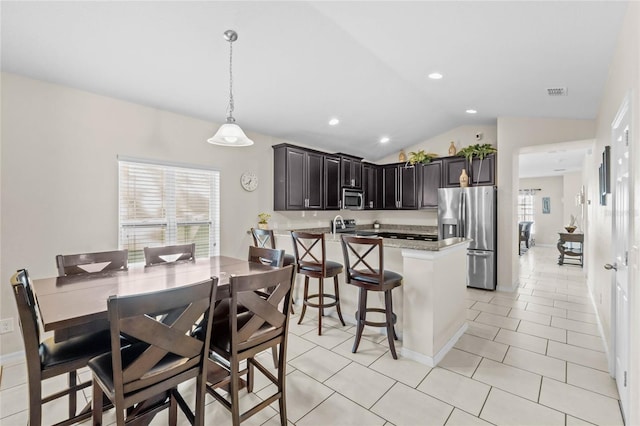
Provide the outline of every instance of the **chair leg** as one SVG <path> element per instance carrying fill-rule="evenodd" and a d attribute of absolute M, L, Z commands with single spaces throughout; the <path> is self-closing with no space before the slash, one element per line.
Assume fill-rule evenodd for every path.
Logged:
<path fill-rule="evenodd" d="M 277 346 L 273 346 L 272 349 L 272 356 L 274 364 L 274 366 L 277 370 L 278 366 L 278 355 Z"/>
<path fill-rule="evenodd" d="M 170 400 L 168 422 L 170 426 L 176 426 L 177 424 L 177 401 L 173 391 L 169 391 L 169 396 Z"/>
<path fill-rule="evenodd" d="M 340 302 L 339 292 L 339 288 L 338 283 L 339 285 L 338 275 L 334 276 L 334 289 L 336 300 L 336 307 L 337 313 L 341 322 L 343 326 L 346 326 L 345 322 L 342 316 Z"/>
<path fill-rule="evenodd" d="M 68 396 L 69 404 L 69 418 L 74 418 L 76 413 L 77 399 L 77 391 L 75 390 L 70 392 Z M 77 383 L 77 375 L 76 371 L 70 371 L 68 377 L 68 386 L 70 390 L 75 387 Z"/>
<path fill-rule="evenodd" d="M 367 291 L 363 288 L 359 288 L 359 298 L 358 311 L 356 312 L 357 330 L 354 344 L 352 349 L 352 353 L 356 353 L 358 347 L 361 339 L 365 323 L 366 317 Z"/>
<path fill-rule="evenodd" d="M 205 422 L 204 420 L 205 418 L 204 414 L 205 406 L 206 382 L 206 361 L 204 364 L 205 373 L 197 376 L 196 400 L 194 426 L 204 426 Z"/>
<path fill-rule="evenodd" d="M 239 395 L 239 366 L 237 362 L 232 359 L 231 372 L 230 392 L 231 406 L 232 422 L 233 426 L 240 426 L 240 418 Z"/>
<path fill-rule="evenodd" d="M 247 379 L 246 384 L 248 394 L 253 392 L 253 387 L 255 375 L 255 368 L 253 364 L 253 359 L 251 358 L 246 359 L 247 365 Z"/>
<path fill-rule="evenodd" d="M 318 296 L 319 300 L 319 304 L 318 327 L 318 335 L 320 336 L 322 333 L 322 318 L 324 315 L 324 296 L 323 279 L 321 276 L 319 279 L 319 291 Z"/>
<path fill-rule="evenodd" d="M 94 378 L 93 382 L 92 411 L 92 422 L 94 426 L 100 426 L 102 423 L 103 399 L 103 393 L 101 388 Z M 116 407 L 116 412 L 122 412 L 122 410 L 118 410 L 119 407 Z M 122 418 L 122 423 L 124 420 Z"/>
<path fill-rule="evenodd" d="M 306 312 L 307 305 L 306 304 L 308 296 L 309 277 L 305 275 L 304 290 L 302 308 L 301 314 L 299 319 L 298 324 L 301 324 L 302 321 Z"/>
<path fill-rule="evenodd" d="M 36 377 L 36 374 L 29 374 L 29 378 L 34 377 L 34 380 L 29 379 L 29 425 L 34 425 L 38 426 L 42 424 L 42 384 L 39 376 Z"/>
<path fill-rule="evenodd" d="M 393 312 L 392 305 L 393 307 L 392 298 L 392 291 L 390 290 L 384 293 L 388 293 L 389 305 L 391 308 L 389 312 L 391 313 L 391 317 L 393 317 Z M 394 340 L 399 340 L 395 329 L 395 325 L 392 320 L 391 325 L 392 323 L 393 334 Z"/>
<path fill-rule="evenodd" d="M 391 294 L 391 290 L 385 290 L 385 308 L 386 314 L 387 332 L 387 336 L 391 352 L 394 359 L 397 359 L 397 355 L 394 342 L 394 337 L 397 339 L 395 332 L 393 321 L 393 312 Z"/>
<path fill-rule="evenodd" d="M 279 406 L 280 422 L 281 426 L 287 426 L 286 400 L 286 392 L 285 385 L 286 381 L 284 371 L 286 367 L 283 366 L 279 368 L 278 377 L 278 381 L 281 394 L 279 401 Z"/>

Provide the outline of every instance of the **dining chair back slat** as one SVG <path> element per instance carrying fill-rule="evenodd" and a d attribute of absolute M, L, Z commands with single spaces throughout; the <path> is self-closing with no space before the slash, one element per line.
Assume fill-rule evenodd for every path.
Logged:
<path fill-rule="evenodd" d="M 195 261 L 195 243 L 190 244 L 165 246 L 159 247 L 144 247 L 145 266 L 152 266 L 160 264 L 189 261 Z"/>
<path fill-rule="evenodd" d="M 128 249 L 111 251 L 87 253 L 68 255 L 56 255 L 56 262 L 59 276 L 76 275 L 96 272 L 116 270 L 128 270 Z"/>

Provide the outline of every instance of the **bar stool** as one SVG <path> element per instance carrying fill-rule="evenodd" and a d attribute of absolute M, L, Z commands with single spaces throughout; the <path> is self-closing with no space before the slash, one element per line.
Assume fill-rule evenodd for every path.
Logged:
<path fill-rule="evenodd" d="M 400 274 L 384 269 L 383 239 L 378 237 L 371 238 L 342 235 L 342 243 L 345 265 L 345 281 L 350 284 L 359 287 L 359 300 L 358 309 L 356 313 L 357 329 L 355 341 L 352 349 L 352 353 L 356 352 L 359 345 L 363 330 L 365 325 L 379 327 L 386 327 L 389 345 L 393 358 L 397 359 L 394 340 L 398 340 L 394 326 L 398 317 L 393 313 L 392 300 L 392 289 L 400 286 L 403 278 Z M 385 308 L 367 308 L 367 291 L 384 292 Z M 385 313 L 385 322 L 377 322 L 369 321 L 365 318 L 368 312 Z"/>
<path fill-rule="evenodd" d="M 324 233 L 309 233 L 292 231 L 293 246 L 297 268 L 297 272 L 305 276 L 305 283 L 302 309 L 298 325 L 303 321 L 307 306 L 313 307 L 319 309 L 318 330 L 318 335 L 322 334 L 322 318 L 324 315 L 324 309 L 335 306 L 338 315 L 342 325 L 346 325 L 344 321 L 341 313 L 338 282 L 338 276 L 343 270 L 343 265 L 332 261 L 326 260 L 326 253 Z M 319 278 L 319 289 L 317 294 L 308 295 L 309 282 L 309 278 Z M 324 293 L 324 278 L 334 278 L 334 294 L 328 294 Z M 326 304 L 324 298 L 332 299 L 334 301 Z M 311 302 L 310 299 L 317 299 L 318 303 Z"/>

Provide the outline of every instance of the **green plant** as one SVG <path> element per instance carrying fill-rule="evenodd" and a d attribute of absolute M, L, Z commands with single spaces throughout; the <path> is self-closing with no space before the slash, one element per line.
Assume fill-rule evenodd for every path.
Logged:
<path fill-rule="evenodd" d="M 270 219 L 271 215 L 267 213 L 258 213 L 259 221 L 258 223 L 263 224 L 267 224 L 269 219 Z"/>
<path fill-rule="evenodd" d="M 421 151 L 414 152 L 410 152 L 408 161 L 411 165 L 415 165 L 417 163 L 428 164 L 433 158 L 437 157 L 435 155 L 427 153 L 426 154 L 424 150 L 419 150 Z"/>
<path fill-rule="evenodd" d="M 457 155 L 465 157 L 469 162 L 475 157 L 482 160 L 488 155 L 497 152 L 496 148 L 490 144 L 477 144 L 473 145 L 470 145 L 459 150 Z"/>

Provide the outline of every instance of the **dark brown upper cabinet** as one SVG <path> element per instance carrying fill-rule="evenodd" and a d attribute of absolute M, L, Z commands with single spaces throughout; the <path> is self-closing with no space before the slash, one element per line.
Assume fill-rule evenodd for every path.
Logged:
<path fill-rule="evenodd" d="M 340 153 L 341 167 L 341 186 L 356 188 L 362 188 L 362 158 L 341 154 Z"/>
<path fill-rule="evenodd" d="M 463 169 L 467 169 L 467 163 L 465 157 L 457 156 L 451 156 L 442 158 L 442 187 L 446 188 L 451 187 L 460 187 L 459 179 Z"/>
<path fill-rule="evenodd" d="M 341 184 L 340 186 L 341 159 L 336 156 L 324 155 L 324 210 L 339 210 L 341 207 Z"/>
<path fill-rule="evenodd" d="M 382 181 L 379 166 L 373 164 L 363 163 L 362 168 L 363 169 L 362 176 L 362 187 L 365 199 L 364 210 L 374 210 L 379 208 L 382 191 Z"/>
<path fill-rule="evenodd" d="M 286 144 L 273 146 L 274 152 L 274 210 L 319 210 L 324 209 L 324 153 L 300 148 Z"/>
<path fill-rule="evenodd" d="M 438 207 L 438 190 L 441 186 L 442 176 L 442 161 L 438 160 L 433 160 L 429 163 L 419 166 L 418 171 L 420 174 L 420 189 L 421 193 L 420 200 L 420 208 L 429 209 Z"/>
<path fill-rule="evenodd" d="M 466 169 L 469 179 L 469 186 L 476 186 L 495 185 L 496 154 L 490 154 L 482 160 L 482 167 L 478 158 L 473 158 L 470 165 L 467 161 L 465 157 L 457 156 L 445 157 L 441 159 L 442 163 L 442 187 L 460 187 L 459 180 L 462 169 Z"/>
<path fill-rule="evenodd" d="M 477 158 L 473 158 L 471 167 L 473 179 L 471 180 L 470 184 L 476 186 L 491 185 L 495 185 L 495 178 L 496 158 L 495 154 L 490 154 L 481 161 Z"/>
<path fill-rule="evenodd" d="M 405 166 L 405 163 L 391 164 L 382 166 L 383 180 L 382 209 L 417 209 L 419 204 L 418 201 L 418 183 L 416 167 L 412 166 Z"/>

